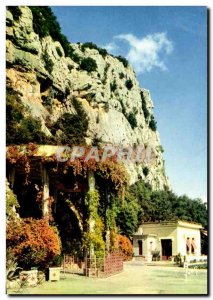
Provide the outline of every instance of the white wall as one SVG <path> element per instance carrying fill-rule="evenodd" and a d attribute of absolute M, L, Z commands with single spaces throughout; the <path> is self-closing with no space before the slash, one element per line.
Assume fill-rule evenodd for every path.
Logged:
<path fill-rule="evenodd" d="M 178 253 L 180 253 L 182 255 L 186 255 L 186 241 L 188 236 L 190 239 L 190 241 L 193 237 L 195 239 L 195 243 L 197 247 L 195 250 L 195 254 L 197 255 L 201 255 L 201 244 L 200 231 L 195 229 L 180 227 L 179 226 L 177 231 L 178 233 Z"/>

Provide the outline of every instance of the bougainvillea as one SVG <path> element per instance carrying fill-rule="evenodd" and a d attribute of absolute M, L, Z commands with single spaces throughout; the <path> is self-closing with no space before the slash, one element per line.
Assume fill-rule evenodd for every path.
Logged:
<path fill-rule="evenodd" d="M 118 234 L 117 233 L 116 240 L 116 247 L 122 256 L 124 261 L 131 260 L 133 253 L 133 247 L 131 241 L 125 236 Z"/>
<path fill-rule="evenodd" d="M 66 162 L 58 162 L 55 155 L 49 156 L 43 155 L 41 159 L 43 163 L 51 163 L 52 171 L 56 173 L 66 173 L 70 167 L 73 171 L 74 176 L 79 175 L 87 177 L 88 171 L 94 171 L 98 175 L 104 178 L 112 181 L 116 190 L 122 191 L 129 183 L 129 175 L 126 170 L 124 166 L 116 160 L 116 153 L 114 156 L 108 157 L 103 161 L 97 161 L 91 158 L 92 159 L 87 160 L 88 153 L 91 149 L 87 148 L 83 157 L 76 158 L 73 160 L 68 158 Z M 21 165 L 25 168 L 26 176 L 26 184 L 28 179 L 28 175 L 30 172 L 30 166 L 29 157 L 35 155 L 39 147 L 35 144 L 31 143 L 26 146 L 12 146 L 8 147 L 7 152 L 7 159 L 10 164 L 17 164 Z M 102 157 L 103 153 L 103 149 L 99 149 L 98 152 L 99 157 Z"/>
<path fill-rule="evenodd" d="M 25 268 L 29 268 L 33 266 L 37 266 L 41 268 L 48 267 L 53 259 L 60 254 L 61 250 L 61 245 L 59 237 L 56 228 L 49 226 L 45 219 L 36 220 L 36 219 L 29 218 L 29 219 L 16 220 L 12 220 L 7 223 L 7 229 L 6 233 L 7 243 L 7 250 L 17 258 L 19 265 Z"/>

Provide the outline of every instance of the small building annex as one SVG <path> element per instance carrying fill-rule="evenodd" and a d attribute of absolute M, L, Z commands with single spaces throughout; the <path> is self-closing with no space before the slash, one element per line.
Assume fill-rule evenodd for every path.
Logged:
<path fill-rule="evenodd" d="M 182 256 L 201 256 L 201 242 L 200 231 L 202 228 L 202 224 L 190 223 L 191 222 L 176 220 L 178 221 L 149 222 L 143 223 L 139 227 L 137 232 L 133 236 L 133 240 L 134 256 L 139 256 L 149 261 L 152 260 L 153 255 L 159 255 L 161 260 L 167 260 L 179 254 Z"/>

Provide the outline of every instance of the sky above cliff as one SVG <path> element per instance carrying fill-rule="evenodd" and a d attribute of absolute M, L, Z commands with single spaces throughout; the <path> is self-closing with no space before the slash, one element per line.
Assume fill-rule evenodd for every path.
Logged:
<path fill-rule="evenodd" d="M 180 195 L 185 194 L 193 198 L 200 197 L 205 203 L 207 196 L 207 11 L 205 7 L 91 7 L 64 7 L 56 6 L 52 8 L 61 26 L 63 32 L 68 38 L 70 42 L 92 42 L 107 49 L 109 53 L 125 56 L 130 62 L 134 68 L 141 87 L 149 89 L 155 107 L 154 112 L 160 134 L 161 142 L 165 151 L 164 156 L 166 163 L 166 171 L 169 177 L 173 191 Z"/>

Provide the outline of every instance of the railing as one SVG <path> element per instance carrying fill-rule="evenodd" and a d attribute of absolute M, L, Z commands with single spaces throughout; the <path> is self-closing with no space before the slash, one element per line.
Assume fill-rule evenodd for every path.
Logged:
<path fill-rule="evenodd" d="M 110 253 L 104 258 L 97 258 L 94 256 L 85 259 L 85 275 L 89 277 L 108 277 L 117 273 L 121 272 L 123 269 L 123 260 L 121 256 L 117 253 Z"/>
<path fill-rule="evenodd" d="M 62 270 L 62 272 L 66 273 L 77 274 L 83 274 L 85 267 L 85 262 L 73 256 L 68 255 L 64 255 L 64 257 L 63 262 L 61 266 Z"/>

